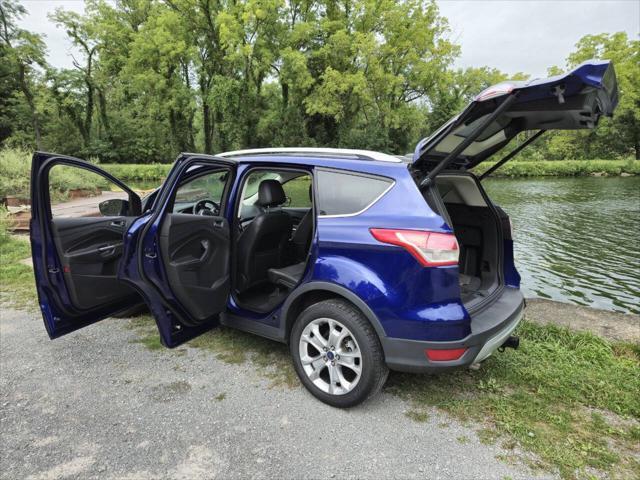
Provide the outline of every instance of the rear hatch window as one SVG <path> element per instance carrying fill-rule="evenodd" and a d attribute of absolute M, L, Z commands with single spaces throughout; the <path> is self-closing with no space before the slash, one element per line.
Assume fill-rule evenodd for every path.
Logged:
<path fill-rule="evenodd" d="M 459 114 L 450 120 L 433 134 L 418 143 L 412 158 L 413 167 L 427 174 L 435 170 L 440 171 L 444 169 L 469 170 L 505 147 L 514 136 L 523 131 L 594 128 L 601 116 L 611 116 L 618 101 L 617 83 L 612 62 L 592 60 L 584 63 L 569 73 L 553 77 L 522 82 L 506 82 L 490 87 L 481 93 Z"/>

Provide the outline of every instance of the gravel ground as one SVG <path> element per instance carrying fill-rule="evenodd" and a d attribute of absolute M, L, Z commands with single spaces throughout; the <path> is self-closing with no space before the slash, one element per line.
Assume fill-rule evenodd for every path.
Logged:
<path fill-rule="evenodd" d="M 388 392 L 350 411 L 336 410 L 317 401 L 302 388 L 269 387 L 269 382 L 253 369 L 251 364 L 227 365 L 208 352 L 189 347 L 171 351 L 151 351 L 134 342 L 137 333 L 126 328 L 126 320 L 110 319 L 52 342 L 48 339 L 39 315 L 5 309 L 0 312 L 0 478 L 174 478 L 178 479 L 241 478 L 335 478 L 524 479 L 534 476 L 525 466 L 504 463 L 495 458 L 510 452 L 480 443 L 475 431 L 435 411 L 425 423 L 413 421 L 404 414 L 410 406 Z"/>

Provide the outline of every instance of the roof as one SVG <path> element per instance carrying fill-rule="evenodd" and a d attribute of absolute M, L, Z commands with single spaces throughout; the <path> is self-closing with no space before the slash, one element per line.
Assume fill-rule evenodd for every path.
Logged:
<path fill-rule="evenodd" d="M 329 148 L 297 147 L 282 147 L 280 148 L 272 148 L 250 149 L 227 152 L 217 154 L 217 156 L 226 158 L 240 156 L 273 155 L 293 155 L 321 157 L 327 157 L 353 159 L 381 161 L 382 162 L 400 163 L 403 161 L 399 158 L 388 154 L 366 150 L 351 149 Z"/>

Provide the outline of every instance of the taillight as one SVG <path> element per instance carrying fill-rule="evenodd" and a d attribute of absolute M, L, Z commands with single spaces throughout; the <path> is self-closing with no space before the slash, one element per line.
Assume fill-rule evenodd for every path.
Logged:
<path fill-rule="evenodd" d="M 455 265 L 458 263 L 459 249 L 456 238 L 453 234 L 434 232 L 415 230 L 370 228 L 370 231 L 374 238 L 381 242 L 403 247 L 410 253 L 424 266 L 430 267 Z"/>
<path fill-rule="evenodd" d="M 425 354 L 429 360 L 434 361 L 450 361 L 457 360 L 463 356 L 467 349 L 465 348 L 461 348 L 457 349 L 426 349 Z"/>

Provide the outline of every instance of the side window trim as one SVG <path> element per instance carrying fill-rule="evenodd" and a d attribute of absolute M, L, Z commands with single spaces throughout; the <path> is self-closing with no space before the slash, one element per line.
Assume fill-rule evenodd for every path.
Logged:
<path fill-rule="evenodd" d="M 344 175 L 348 175 L 379 180 L 383 179 L 389 181 L 389 186 L 385 189 L 363 208 L 355 212 L 340 214 L 321 214 L 321 206 L 318 202 L 318 218 L 340 218 L 353 217 L 362 214 L 373 206 L 395 186 L 396 182 L 395 180 L 385 176 L 364 173 L 347 170 L 345 170 L 320 167 L 316 169 L 317 173 L 315 182 L 317 182 L 322 172 L 326 172 Z M 313 195 L 319 200 L 320 187 L 316 184 L 314 184 L 316 194 Z"/>

